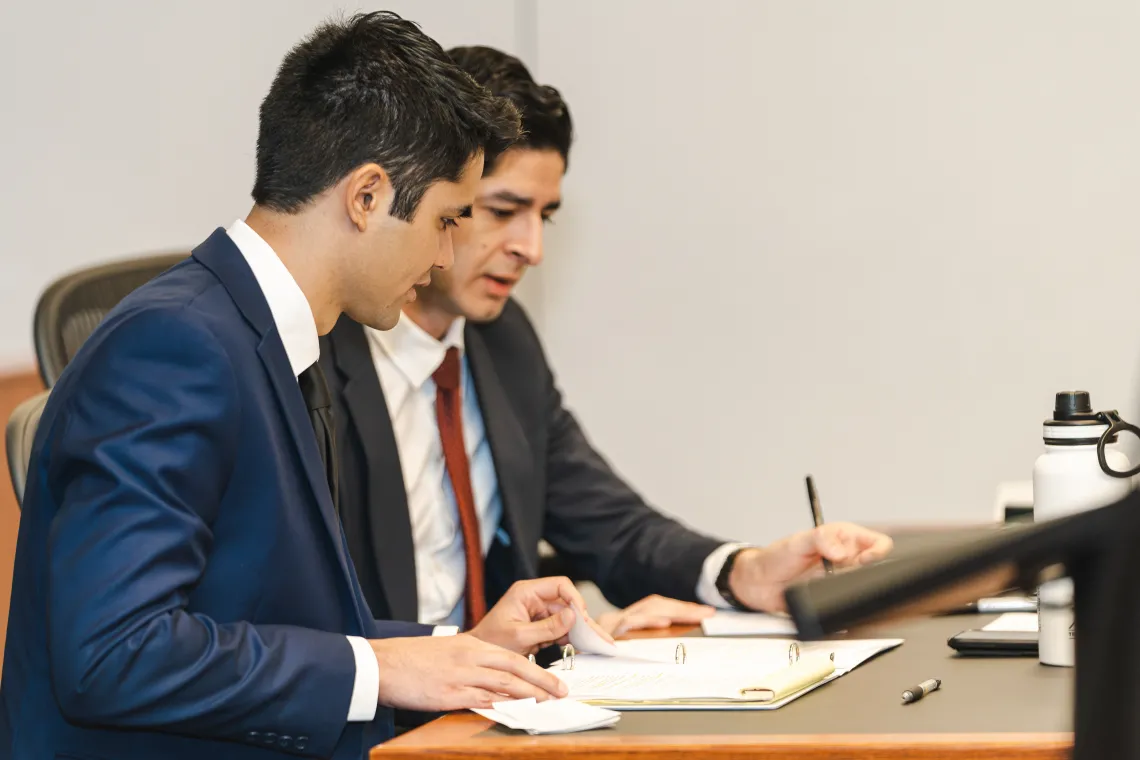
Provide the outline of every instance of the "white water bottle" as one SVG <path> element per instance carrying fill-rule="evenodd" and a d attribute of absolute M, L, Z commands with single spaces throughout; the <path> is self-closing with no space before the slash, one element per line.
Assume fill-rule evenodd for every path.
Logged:
<path fill-rule="evenodd" d="M 1131 476 L 1135 474 L 1126 456 L 1117 446 L 1117 433 L 1127 430 L 1137 432 L 1135 427 L 1122 421 L 1116 411 L 1093 412 L 1089 394 L 1083 391 L 1057 392 L 1053 418 L 1044 422 L 1045 451 L 1036 461 L 1033 473 L 1033 521 L 1043 521 L 1099 507 L 1122 499 L 1131 489 Z M 1073 667 L 1075 658 L 1075 636 L 1072 581 L 1067 577 L 1041 584 L 1038 590 L 1039 625 L 1039 660 L 1042 664 Z"/>

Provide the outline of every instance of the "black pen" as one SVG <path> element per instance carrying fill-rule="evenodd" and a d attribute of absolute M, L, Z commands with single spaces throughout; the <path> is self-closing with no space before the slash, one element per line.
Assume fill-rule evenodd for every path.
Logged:
<path fill-rule="evenodd" d="M 811 475 L 806 476 L 806 484 L 809 502 L 812 514 L 814 526 L 819 529 L 824 523 L 822 513 L 818 498 Z M 824 557 L 821 557 L 824 569 L 827 574 L 833 573 L 833 567 L 831 561 Z"/>
<path fill-rule="evenodd" d="M 940 688 L 941 683 L 940 679 L 929 679 L 913 687 L 902 692 L 902 697 L 903 703 L 907 704 L 915 702 L 921 699 L 928 694 Z"/>

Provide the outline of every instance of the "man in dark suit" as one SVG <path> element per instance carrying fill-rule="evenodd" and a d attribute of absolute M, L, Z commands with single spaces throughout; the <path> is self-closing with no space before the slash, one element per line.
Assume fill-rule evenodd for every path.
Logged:
<path fill-rule="evenodd" d="M 471 625 L 513 580 L 537 575 L 539 539 L 547 539 L 576 577 L 595 581 L 611 603 L 632 606 L 604 621 L 610 631 L 699 620 L 718 606 L 779 611 L 786 583 L 820 569 L 821 558 L 854 565 L 882 557 L 892 548 L 888 537 L 846 523 L 795 534 L 764 548 L 725 543 L 693 531 L 649 507 L 604 461 L 565 406 L 537 335 L 522 308 L 509 295 L 527 268 L 541 262 L 543 226 L 558 209 L 571 140 L 570 112 L 556 89 L 537 85 L 518 59 L 481 46 L 449 51 L 455 61 L 489 90 L 512 101 L 522 114 L 525 138 L 485 167 L 471 218 L 456 231 L 455 268 L 434 274 L 392 331 L 381 333 L 343 317 L 327 338 L 322 359 L 334 393 L 342 454 L 341 489 L 348 542 L 367 599 L 378 614 L 398 620 Z"/>
<path fill-rule="evenodd" d="M 378 622 L 362 595 L 338 520 L 328 392 L 317 364 L 319 341 L 343 312 L 375 329 L 389 328 L 433 268 L 451 264 L 454 222 L 469 212 L 483 164 L 519 134 L 515 110 L 474 85 L 418 27 L 391 14 L 375 13 L 325 25 L 287 55 L 262 106 L 253 210 L 246 219 L 213 233 L 187 260 L 126 298 L 95 331 L 56 384 L 37 431 L 19 535 L 0 699 L 0 756 L 20 758 L 259 758 L 292 755 L 359 759 L 393 732 L 392 709 L 444 710 L 486 705 L 499 696 L 546 698 L 566 691 L 554 675 L 487 641 L 503 641 L 524 653 L 565 636 L 574 617 L 565 607 L 583 602 L 566 578 L 517 584 L 468 636 L 410 623 Z"/>

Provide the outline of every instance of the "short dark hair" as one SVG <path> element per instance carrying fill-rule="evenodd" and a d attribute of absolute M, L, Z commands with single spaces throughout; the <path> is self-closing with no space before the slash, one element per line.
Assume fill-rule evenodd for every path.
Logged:
<path fill-rule="evenodd" d="M 416 24 L 390 12 L 374 12 L 324 24 L 286 55 L 260 110 L 256 179 L 252 195 L 257 204 L 292 214 L 361 165 L 374 161 L 387 172 L 395 193 L 389 214 L 410 221 L 428 187 L 437 180 L 457 181 L 466 163 L 481 150 L 488 156 L 498 155 L 517 139 L 521 125 L 516 110 L 507 100 L 495 97 L 452 63 L 440 45 L 422 32 Z"/>
<path fill-rule="evenodd" d="M 506 99 L 514 105 L 521 115 L 523 133 L 515 145 L 537 149 L 553 149 L 558 151 L 567 165 L 573 134 L 572 122 L 568 106 L 557 89 L 537 83 L 521 60 L 514 56 L 486 46 L 453 47 L 448 53 L 458 66 L 493 94 Z M 496 154 L 485 159 L 484 174 L 492 173 Z"/>

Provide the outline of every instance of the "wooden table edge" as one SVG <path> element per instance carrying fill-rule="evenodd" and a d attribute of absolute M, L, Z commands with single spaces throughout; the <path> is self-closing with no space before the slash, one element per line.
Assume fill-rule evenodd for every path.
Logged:
<path fill-rule="evenodd" d="M 737 758 L 794 756 L 795 760 L 835 760 L 852 757 L 892 760 L 1030 760 L 1069 760 L 1074 736 L 1071 732 L 1043 732 L 860 734 L 765 734 L 619 735 L 603 730 L 574 734 L 531 737 L 520 731 L 506 735 L 476 738 L 497 724 L 467 711 L 443 717 L 370 750 L 370 760 L 418 760 L 441 757 L 451 760 L 480 760 L 526 758 L 530 760 L 556 760 L 560 758 L 588 758 L 592 760 L 625 760 L 629 758 L 714 758 L 728 760 Z M 634 632 L 628 639 L 685 636 L 697 629 L 686 626 Z"/>
<path fill-rule="evenodd" d="M 899 759 L 984 757 L 990 760 L 1037 758 L 1067 758 L 1072 750 L 1072 733 L 898 734 L 809 734 L 669 735 L 617 735 L 604 730 L 574 734 L 531 737 L 520 732 L 508 736 L 476 738 L 496 724 L 475 714 L 453 714 L 372 749 L 370 760 L 406 760 L 439 757 L 473 760 L 496 758 L 589 758 L 593 760 L 615 760 L 634 757 L 686 757 L 698 752 L 700 757 L 724 758 L 794 756 L 799 760 L 833 760 L 839 757 L 852 756 Z"/>

